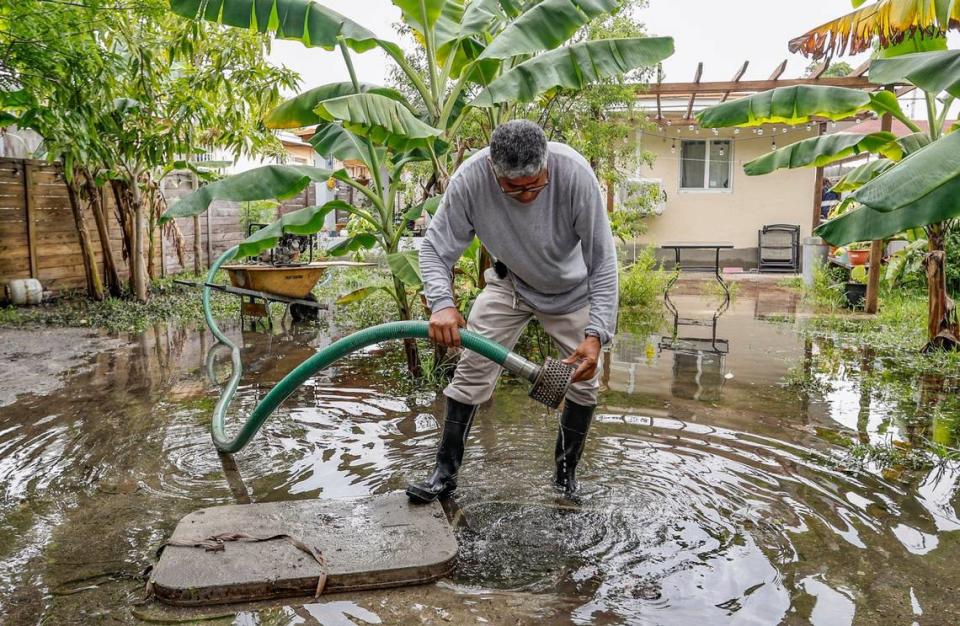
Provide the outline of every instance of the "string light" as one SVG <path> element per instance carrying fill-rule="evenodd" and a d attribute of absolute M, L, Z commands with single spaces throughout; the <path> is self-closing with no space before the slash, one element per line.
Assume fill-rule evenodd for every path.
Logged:
<path fill-rule="evenodd" d="M 738 135 L 740 134 L 740 130 L 739 128 L 735 128 L 733 132 L 734 132 L 734 135 Z"/>
<path fill-rule="evenodd" d="M 771 143 L 771 148 L 772 150 L 776 150 L 777 148 L 777 144 L 775 139 L 773 139 L 773 141 Z"/>
<path fill-rule="evenodd" d="M 757 133 L 760 137 L 761 136 L 764 134 L 764 130 L 761 128 L 759 129 L 757 129 Z"/>
<path fill-rule="evenodd" d="M 833 121 L 832 123 L 831 121 L 831 129 L 836 129 L 837 127 L 837 122 Z"/>
<path fill-rule="evenodd" d="M 783 128 L 782 132 L 784 133 L 782 134 L 787 134 L 789 129 L 787 128 Z"/>
<path fill-rule="evenodd" d="M 723 144 L 720 144 L 719 149 L 719 156 L 723 157 L 724 155 L 725 157 L 725 148 Z"/>
<path fill-rule="evenodd" d="M 671 154 L 676 154 L 676 140 L 674 139 L 671 146 Z"/>
<path fill-rule="evenodd" d="M 690 124 L 688 128 L 689 131 L 693 131 L 694 129 L 694 125 Z"/>

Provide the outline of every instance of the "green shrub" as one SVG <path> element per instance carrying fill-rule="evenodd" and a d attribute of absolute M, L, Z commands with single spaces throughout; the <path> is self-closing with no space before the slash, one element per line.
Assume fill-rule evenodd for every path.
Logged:
<path fill-rule="evenodd" d="M 620 329 L 636 334 L 649 334 L 662 324 L 663 316 L 662 298 L 668 284 L 675 277 L 675 272 L 665 271 L 657 260 L 652 247 L 645 247 L 631 265 L 621 268 L 619 278 Z"/>

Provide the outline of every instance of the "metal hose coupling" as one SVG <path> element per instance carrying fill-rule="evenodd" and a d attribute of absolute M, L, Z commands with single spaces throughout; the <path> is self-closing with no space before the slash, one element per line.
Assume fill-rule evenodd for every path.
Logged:
<path fill-rule="evenodd" d="M 574 373 L 577 365 L 564 363 L 551 357 L 547 357 L 542 367 L 513 352 L 509 352 L 503 363 L 503 367 L 515 375 L 531 382 L 532 386 L 529 393 L 529 397 L 549 407 L 554 409 L 559 407 L 571 382 Z"/>

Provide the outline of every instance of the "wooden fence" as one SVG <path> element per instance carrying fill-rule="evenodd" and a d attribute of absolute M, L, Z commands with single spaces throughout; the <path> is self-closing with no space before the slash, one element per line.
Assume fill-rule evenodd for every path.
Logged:
<path fill-rule="evenodd" d="M 65 181 L 59 164 L 42 161 L 0 157 L 0 282 L 20 278 L 37 278 L 46 288 L 54 291 L 86 287 L 78 236 Z M 208 212 L 199 218 L 202 267 L 206 267 L 212 259 L 242 239 L 239 206 L 217 200 Z M 154 257 L 159 276 L 193 269 L 194 225 L 192 218 L 177 221 L 184 238 L 185 257 L 181 265 L 172 237 L 157 235 Z M 122 238 L 111 191 L 107 188 L 104 196 L 111 248 L 122 278 L 128 277 L 128 265 L 123 255 Z M 169 204 L 195 188 L 191 173 L 174 173 L 163 181 L 163 193 Z M 93 216 L 88 210 L 86 218 L 94 252 L 102 273 L 101 245 Z"/>

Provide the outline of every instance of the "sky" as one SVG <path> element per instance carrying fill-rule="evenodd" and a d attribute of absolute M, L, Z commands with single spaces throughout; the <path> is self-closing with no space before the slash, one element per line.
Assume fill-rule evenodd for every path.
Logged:
<path fill-rule="evenodd" d="M 797 5 L 779 0 L 649 0 L 649 5 L 637 12 L 651 35 L 668 35 L 674 37 L 676 53 L 663 63 L 667 82 L 687 82 L 692 80 L 698 63 L 704 61 L 703 81 L 731 80 L 745 60 L 750 60 L 744 79 L 766 79 L 783 60 L 789 60 L 783 78 L 800 77 L 810 60 L 788 52 L 787 43 L 793 37 L 852 10 L 849 0 L 805 0 L 802 11 L 796 11 Z M 330 82 L 350 80 L 339 53 L 329 53 L 319 49 L 306 49 L 296 42 L 274 41 L 271 59 L 298 71 L 302 78 L 302 89 Z M 326 0 L 324 4 L 359 23 L 384 38 L 395 39 L 392 24 L 400 20 L 400 12 L 387 0 Z M 382 83 L 386 82 L 388 61 L 378 49 L 353 57 L 360 81 Z M 867 59 L 867 53 L 842 59 L 855 67 Z"/>

